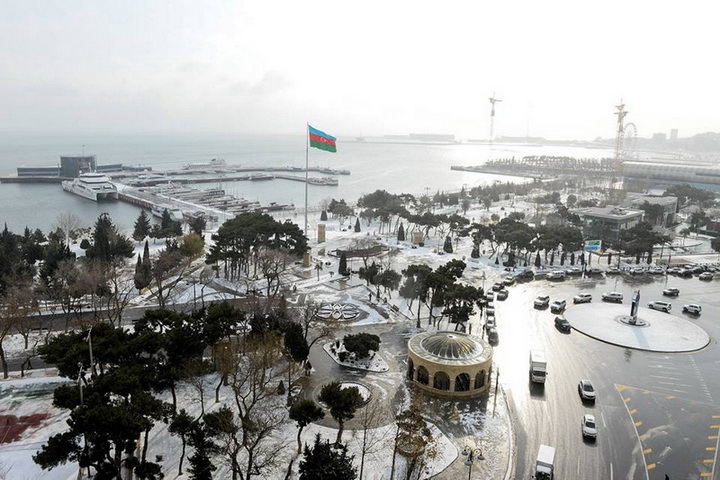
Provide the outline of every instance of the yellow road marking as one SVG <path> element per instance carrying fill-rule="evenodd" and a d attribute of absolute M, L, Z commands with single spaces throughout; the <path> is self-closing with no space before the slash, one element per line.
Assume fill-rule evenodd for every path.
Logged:
<path fill-rule="evenodd" d="M 716 447 L 706 447 L 706 451 L 715 451 L 716 449 Z"/>
<path fill-rule="evenodd" d="M 710 464 L 714 463 L 714 459 L 704 459 L 703 462 L 705 464 Z"/>
<path fill-rule="evenodd" d="M 635 426 L 638 427 L 639 427 L 644 423 L 641 421 L 637 421 L 636 423 L 635 421 Z"/>
<path fill-rule="evenodd" d="M 720 418 L 720 415 L 712 415 L 712 417 L 710 418 L 717 419 L 715 418 Z"/>
<path fill-rule="evenodd" d="M 709 477 L 713 474 L 706 472 L 704 472 L 700 474 L 700 477 Z"/>
<path fill-rule="evenodd" d="M 623 385 L 617 385 L 616 383 L 616 389 L 620 392 L 621 392 L 625 390 L 629 388 L 628 387 Z"/>
<path fill-rule="evenodd" d="M 642 393 L 644 394 L 648 394 L 651 392 L 648 390 L 643 390 Z"/>
<path fill-rule="evenodd" d="M 655 468 L 656 466 L 656 464 L 655 463 L 651 463 L 646 466 L 647 470 L 651 470 Z"/>
<path fill-rule="evenodd" d="M 718 435 L 710 435 L 712 436 L 708 436 L 709 441 L 710 440 L 714 440 L 718 439 Z"/>
<path fill-rule="evenodd" d="M 666 396 L 665 399 L 670 400 L 677 398 L 674 396 Z"/>
<path fill-rule="evenodd" d="M 652 452 L 652 448 L 648 448 L 644 450 L 643 451 L 644 454 L 648 454 Z"/>
<path fill-rule="evenodd" d="M 713 429 L 720 429 L 720 425 L 710 425 L 710 428 Z"/>
<path fill-rule="evenodd" d="M 626 397 L 625 399 L 624 397 L 624 402 L 627 403 L 631 401 L 632 400 L 631 397 Z"/>
<path fill-rule="evenodd" d="M 629 411 L 630 415 L 635 415 L 633 414 L 637 413 L 637 409 L 633 409 Z"/>
<path fill-rule="evenodd" d="M 640 440 L 643 441 L 647 439 L 648 438 L 648 434 L 644 434 L 639 436 Z"/>

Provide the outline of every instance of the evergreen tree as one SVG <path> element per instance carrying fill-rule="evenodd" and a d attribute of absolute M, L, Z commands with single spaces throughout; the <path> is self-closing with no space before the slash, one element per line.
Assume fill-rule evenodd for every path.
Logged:
<path fill-rule="evenodd" d="M 354 231 L 356 232 L 360 232 L 361 231 L 359 218 L 360 217 L 356 218 L 356 222 L 354 227 Z"/>
<path fill-rule="evenodd" d="M 192 216 L 188 221 L 188 226 L 191 232 L 195 233 L 201 237 L 203 236 L 203 232 L 207 226 L 207 222 L 204 216 Z"/>
<path fill-rule="evenodd" d="M 327 221 L 328 219 L 326 210 L 324 210 L 321 212 L 320 221 Z"/>
<path fill-rule="evenodd" d="M 340 257 L 339 264 L 338 273 L 341 275 L 347 276 L 349 273 L 347 269 L 347 257 L 345 252 L 342 252 Z"/>
<path fill-rule="evenodd" d="M 357 409 L 363 405 L 363 398 L 356 387 L 341 388 L 340 382 L 334 381 L 323 386 L 319 396 L 319 400 L 329 406 L 331 415 L 338 423 L 339 427 L 338 433 L 336 441 L 336 445 L 341 445 L 341 439 L 344 428 L 344 422 L 353 418 Z"/>
<path fill-rule="evenodd" d="M 297 441 L 298 445 L 298 454 L 302 453 L 301 436 L 302 430 L 311 423 L 324 418 L 324 411 L 320 407 L 316 405 L 314 401 L 309 399 L 305 399 L 299 401 L 292 405 L 289 411 L 289 418 L 297 423 L 298 427 Z"/>
<path fill-rule="evenodd" d="M 332 447 L 327 440 L 321 442 L 320 434 L 317 434 L 312 449 L 306 445 L 304 454 L 304 458 L 299 467 L 300 480 L 354 480 L 357 476 L 357 469 L 351 464 L 355 456 L 348 456 L 347 451 L 347 447 L 343 445 Z"/>
<path fill-rule="evenodd" d="M 447 235 L 444 243 L 443 250 L 447 253 L 453 253 L 453 249 L 451 237 Z"/>
<path fill-rule="evenodd" d="M 134 230 L 132 236 L 133 239 L 139 242 L 146 238 L 150 234 L 151 230 L 151 225 L 150 220 L 146 212 L 146 210 L 142 209 L 134 225 Z"/>
<path fill-rule="evenodd" d="M 107 213 L 103 213 L 97 219 L 92 236 L 92 243 L 86 251 L 86 257 L 107 262 L 111 262 L 132 256 L 134 249 L 132 241 L 120 233 L 112 221 Z"/>
<path fill-rule="evenodd" d="M 211 439 L 206 427 L 202 423 L 196 422 L 194 428 L 192 429 L 188 438 L 188 444 L 194 448 L 194 453 L 187 458 L 190 464 L 189 473 L 190 471 L 190 479 L 195 480 L 212 480 L 212 474 L 217 468 L 211 460 L 210 455 L 215 449 L 215 444 Z"/>
<path fill-rule="evenodd" d="M 475 259 L 480 257 L 479 249 L 477 244 L 473 244 L 473 246 L 471 252 L 471 258 L 475 258 Z"/>
<path fill-rule="evenodd" d="M 400 225 L 398 229 L 397 240 L 400 241 L 405 241 L 405 233 L 403 223 L 400 223 Z"/>
<path fill-rule="evenodd" d="M 179 413 L 174 416 L 168 427 L 168 430 L 171 435 L 176 435 L 180 437 L 182 444 L 182 448 L 178 471 L 178 476 L 183 475 L 183 463 L 185 456 L 186 445 L 188 438 L 192 433 L 193 429 L 197 427 L 191 416 L 182 408 Z"/>

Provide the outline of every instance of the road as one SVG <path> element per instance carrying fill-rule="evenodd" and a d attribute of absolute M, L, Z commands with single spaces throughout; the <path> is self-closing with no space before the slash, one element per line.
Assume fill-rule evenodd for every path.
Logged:
<path fill-rule="evenodd" d="M 556 447 L 557 478 L 597 479 L 664 480 L 666 474 L 672 479 L 720 479 L 716 465 L 720 422 L 720 377 L 717 373 L 720 362 L 720 351 L 715 340 L 720 334 L 720 280 L 705 282 L 696 279 L 647 275 L 642 277 L 612 277 L 593 279 L 569 279 L 559 282 L 540 280 L 513 286 L 506 302 L 495 301 L 500 342 L 495 351 L 495 361 L 501 370 L 500 381 L 508 393 L 514 415 L 518 449 L 515 479 L 531 479 L 538 446 L 543 443 Z M 703 327 L 713 339 L 708 347 L 694 353 L 670 354 L 630 350 L 600 342 L 573 330 L 567 335 L 556 330 L 553 322 L 555 315 L 546 310 L 534 310 L 532 303 L 535 296 L 542 293 L 550 295 L 551 300 L 566 299 L 571 310 L 573 296 L 580 291 L 593 293 L 593 302 L 598 302 L 603 291 L 623 292 L 629 309 L 629 298 L 635 289 L 640 289 L 643 307 L 650 300 L 669 300 L 660 293 L 667 287 L 678 287 L 681 292 L 679 297 L 672 298 L 673 314 L 682 316 Z M 545 388 L 530 385 L 528 379 L 528 351 L 538 347 L 545 350 L 549 371 Z M 583 413 L 594 413 L 599 429 L 597 442 L 585 442 L 581 434 L 580 423 Z M 599 394 L 595 404 L 582 403 L 577 391 L 577 383 L 582 378 L 590 378 Z M 704 309 L 697 319 L 680 312 L 683 303 L 700 303 Z"/>

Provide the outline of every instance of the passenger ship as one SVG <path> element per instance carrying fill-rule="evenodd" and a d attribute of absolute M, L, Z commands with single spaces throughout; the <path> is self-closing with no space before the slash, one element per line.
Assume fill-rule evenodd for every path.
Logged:
<path fill-rule="evenodd" d="M 73 193 L 96 202 L 102 200 L 118 199 L 118 191 L 116 186 L 111 182 L 109 177 L 101 173 L 92 172 L 88 173 L 82 173 L 76 178 L 71 181 L 63 181 L 62 186 L 63 190 Z"/>

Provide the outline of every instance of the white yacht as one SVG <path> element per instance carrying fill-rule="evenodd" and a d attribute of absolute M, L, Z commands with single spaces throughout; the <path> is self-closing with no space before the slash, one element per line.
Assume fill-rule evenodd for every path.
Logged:
<path fill-rule="evenodd" d="M 76 178 L 71 181 L 63 181 L 62 186 L 63 190 L 67 191 L 91 200 L 96 201 L 112 199 L 118 200 L 118 191 L 116 186 L 112 183 L 107 175 L 95 172 L 82 173 Z"/>
<path fill-rule="evenodd" d="M 167 210 L 170 215 L 171 221 L 178 222 L 183 222 L 184 216 L 182 210 L 177 208 L 171 207 L 164 205 L 154 205 L 151 211 L 152 215 L 159 218 L 162 218 L 165 211 Z"/>

